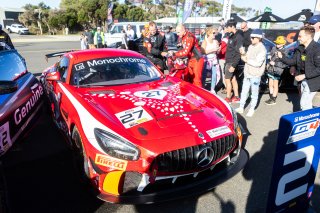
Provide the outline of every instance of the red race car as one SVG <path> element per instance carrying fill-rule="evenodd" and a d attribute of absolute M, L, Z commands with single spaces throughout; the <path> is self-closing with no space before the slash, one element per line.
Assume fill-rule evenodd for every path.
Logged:
<path fill-rule="evenodd" d="M 106 201 L 116 203 L 150 203 L 170 200 L 201 193 L 208 191 L 240 171 L 248 159 L 247 153 L 241 148 L 242 142 L 242 133 L 233 109 L 222 99 L 201 88 L 192 85 L 177 78 L 164 75 L 147 59 L 140 54 L 135 52 L 115 49 L 96 49 L 46 55 L 49 57 L 60 55 L 59 62 L 45 70 L 41 78 L 52 109 L 52 115 L 57 125 L 65 134 L 73 148 L 82 176 L 89 180 L 98 193 L 99 198 Z"/>

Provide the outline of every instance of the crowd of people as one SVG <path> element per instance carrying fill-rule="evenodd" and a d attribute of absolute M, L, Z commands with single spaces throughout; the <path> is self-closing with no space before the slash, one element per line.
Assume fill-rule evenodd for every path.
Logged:
<path fill-rule="evenodd" d="M 183 74 L 185 80 L 189 81 L 195 85 L 201 87 L 205 87 L 205 82 L 208 75 L 211 76 L 210 92 L 215 93 L 221 90 L 221 93 L 226 94 L 225 101 L 229 103 L 240 103 L 240 107 L 235 110 L 239 113 L 244 113 L 247 100 L 250 94 L 250 102 L 246 116 L 250 117 L 253 116 L 256 109 L 259 96 L 259 87 L 262 75 L 267 75 L 269 87 L 269 99 L 264 102 L 268 105 L 275 105 L 279 89 L 279 80 L 286 67 L 291 66 L 291 74 L 295 76 L 295 81 L 297 82 L 301 96 L 300 106 L 302 111 L 312 108 L 312 100 L 317 91 L 320 89 L 320 53 L 319 49 L 320 25 L 320 15 L 314 15 L 300 31 L 298 35 L 299 46 L 295 51 L 293 57 L 288 57 L 288 50 L 284 48 L 287 42 L 284 36 L 278 36 L 274 42 L 275 46 L 270 52 L 267 59 L 267 51 L 262 42 L 263 36 L 263 32 L 259 29 L 250 29 L 245 21 L 240 24 L 240 29 L 237 28 L 237 23 L 233 19 L 229 20 L 225 23 L 222 19 L 219 27 L 201 25 L 199 39 L 182 24 L 177 25 L 175 29 L 168 26 L 162 31 L 157 27 L 156 23 L 152 21 L 145 25 L 142 31 L 143 54 L 161 70 L 171 70 L 172 64 L 166 63 L 168 58 L 174 61 L 178 58 L 187 58 L 186 69 Z M 105 47 L 105 36 L 98 26 L 96 33 L 86 30 L 81 36 L 81 45 L 82 49 L 88 49 Z M 127 29 L 122 29 L 121 49 L 131 49 L 135 33 L 128 24 Z M 243 73 L 243 79 L 239 80 L 238 73 Z M 242 90 L 238 91 L 241 85 Z"/>
<path fill-rule="evenodd" d="M 211 73 L 211 86 L 210 91 L 215 94 L 220 88 L 226 95 L 225 101 L 229 103 L 233 102 L 235 103 L 240 102 L 239 107 L 235 110 L 239 113 L 244 113 L 246 104 L 250 94 L 250 102 L 246 116 L 251 117 L 254 115 L 257 105 L 259 97 L 259 88 L 262 75 L 268 76 L 269 92 L 269 99 L 264 102 L 268 105 L 275 105 L 279 89 L 279 81 L 284 70 L 288 67 L 294 68 L 291 74 L 294 75 L 300 92 L 300 106 L 301 110 L 311 109 L 313 107 L 312 102 L 316 93 L 320 88 L 320 38 L 320 15 L 314 15 L 300 30 L 298 36 L 299 47 L 294 52 L 292 57 L 289 57 L 288 50 L 284 47 L 287 42 L 284 36 L 278 36 L 274 42 L 275 45 L 268 55 L 266 48 L 262 42 L 263 36 L 262 30 L 248 28 L 247 22 L 242 22 L 240 26 L 241 29 L 237 29 L 237 24 L 234 20 L 230 20 L 225 24 L 217 28 L 210 26 L 202 27 L 199 40 L 181 24 L 176 27 L 176 32 L 179 37 L 177 43 L 180 48 L 175 52 L 167 51 L 162 48 L 165 46 L 165 40 L 161 40 L 162 43 L 160 50 L 158 45 L 154 45 L 154 41 L 150 40 L 150 48 L 149 52 L 157 52 L 154 49 L 158 50 L 157 56 L 173 55 L 173 58 L 188 57 L 188 71 L 190 83 L 203 88 L 207 73 Z M 237 76 L 239 72 L 243 72 L 243 79 L 239 80 Z M 239 92 L 239 84 L 243 86 Z M 152 33 L 148 38 L 152 38 Z"/>

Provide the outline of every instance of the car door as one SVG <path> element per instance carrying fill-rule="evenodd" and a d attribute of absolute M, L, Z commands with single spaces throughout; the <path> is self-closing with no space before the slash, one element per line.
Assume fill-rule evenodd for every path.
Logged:
<path fill-rule="evenodd" d="M 66 107 L 70 102 L 66 97 L 64 89 L 67 85 L 66 81 L 69 73 L 68 69 L 69 69 L 70 60 L 67 56 L 63 56 L 60 60 L 55 66 L 55 71 L 60 73 L 60 80 L 58 81 L 54 81 L 52 82 L 53 88 L 52 93 L 50 98 L 53 104 L 53 115 L 58 125 L 63 131 L 67 131 L 67 127 L 68 115 L 66 108 Z"/>

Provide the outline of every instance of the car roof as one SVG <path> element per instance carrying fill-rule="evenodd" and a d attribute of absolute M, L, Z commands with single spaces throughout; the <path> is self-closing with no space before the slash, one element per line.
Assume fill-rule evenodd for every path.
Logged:
<path fill-rule="evenodd" d="M 84 50 L 69 52 L 64 55 L 68 55 L 70 58 L 74 58 L 77 61 L 82 61 L 99 58 L 126 57 L 135 57 L 144 58 L 144 56 L 134 51 L 118 49 L 108 48 L 103 48 L 99 49 L 96 49 Z"/>

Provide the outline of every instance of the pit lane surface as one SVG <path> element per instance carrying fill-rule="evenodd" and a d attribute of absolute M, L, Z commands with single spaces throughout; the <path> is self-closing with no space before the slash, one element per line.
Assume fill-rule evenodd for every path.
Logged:
<path fill-rule="evenodd" d="M 249 161 L 244 170 L 226 182 L 220 185 L 214 190 L 200 196 L 163 203 L 147 205 L 121 205 L 105 203 L 90 195 L 89 189 L 80 183 L 72 168 L 71 154 L 64 140 L 47 114 L 42 114 L 37 124 L 26 137 L 1 159 L 2 165 L 2 178 L 0 177 L 0 193 L 5 185 L 5 201 L 10 212 L 155 212 L 240 212 L 265 212 L 276 142 L 278 133 L 277 129 L 280 116 L 291 112 L 298 107 L 298 96 L 294 93 L 280 93 L 275 106 L 266 106 L 263 102 L 267 99 L 267 95 L 262 96 L 257 110 L 253 118 L 249 118 L 240 116 L 240 121 L 249 134 L 245 137 L 246 148 L 250 155 Z M 42 69 L 55 62 L 51 58 L 48 64 L 44 58 L 44 54 L 70 49 L 77 49 L 81 46 L 77 37 L 72 41 L 60 41 L 55 40 L 51 42 L 45 41 L 40 42 L 36 37 L 35 41 L 30 40 L 24 42 L 17 36 L 14 44 L 26 61 L 30 71 L 36 74 L 40 73 Z M 315 212 L 320 212 L 320 178 L 318 173 L 313 198 Z M 315 103 L 320 103 L 320 98 L 317 94 Z M 232 106 L 238 107 L 238 103 Z"/>

